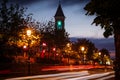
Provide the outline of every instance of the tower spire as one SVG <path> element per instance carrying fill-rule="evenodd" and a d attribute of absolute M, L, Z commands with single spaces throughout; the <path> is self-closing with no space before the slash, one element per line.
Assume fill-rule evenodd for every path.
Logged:
<path fill-rule="evenodd" d="M 59 17 L 57 16 L 61 17 L 65 17 L 61 6 L 61 0 L 59 0 L 59 5 L 56 12 L 55 17 Z"/>
<path fill-rule="evenodd" d="M 61 0 L 59 0 L 59 4 L 61 4 Z"/>

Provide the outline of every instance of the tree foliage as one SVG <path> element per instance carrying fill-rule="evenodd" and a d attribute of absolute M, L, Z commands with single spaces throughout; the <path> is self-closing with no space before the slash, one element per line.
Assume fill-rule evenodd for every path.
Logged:
<path fill-rule="evenodd" d="M 73 50 L 77 51 L 78 53 L 79 51 L 79 55 L 83 55 L 81 53 L 81 47 L 84 47 L 86 52 L 87 58 L 89 60 L 91 60 L 94 52 L 96 49 L 95 45 L 90 41 L 86 39 L 78 39 L 77 42 L 76 41 L 73 45 Z"/>
<path fill-rule="evenodd" d="M 6 0 L 3 0 L 0 7 L 0 51 L 1 49 L 2 53 L 6 53 L 6 51 L 8 51 L 7 53 L 11 52 L 12 53 L 16 53 L 18 48 L 21 47 L 23 47 L 23 45 L 21 45 L 25 40 L 24 38 L 24 41 L 22 37 L 26 34 L 26 28 L 31 28 L 33 30 L 34 34 L 34 42 L 32 37 L 32 40 L 34 43 L 35 41 L 35 37 L 37 37 L 36 40 L 39 40 L 37 42 L 38 45 L 40 38 L 38 39 L 39 34 L 40 35 L 39 31 L 34 27 L 38 26 L 37 22 L 34 21 L 31 14 L 26 15 L 25 12 L 26 12 L 26 8 L 22 7 L 21 7 L 17 4 L 8 4 L 10 3 Z M 12 51 L 12 52 L 8 50 L 11 49 Z M 28 39 L 27 37 L 26 41 Z"/>
<path fill-rule="evenodd" d="M 3 0 L 2 4 L 1 2 L 0 15 L 0 28 L 1 40 L 3 44 L 7 42 L 11 36 L 12 37 L 15 39 L 16 38 L 18 34 L 17 33 L 25 27 L 24 24 L 24 18 L 25 14 L 24 13 L 26 9 L 21 7 L 20 8 L 18 4 L 12 5 L 14 4 L 12 4 L 8 6 L 7 2 L 8 4 L 8 1 L 7 0 Z"/>
<path fill-rule="evenodd" d="M 110 57 L 109 51 L 106 49 L 104 48 L 100 50 L 101 54 L 101 55 L 105 55 Z"/>
<path fill-rule="evenodd" d="M 96 15 L 96 17 L 93 22 L 92 24 L 94 24 L 95 22 L 96 26 L 100 25 L 102 29 L 103 27 L 105 29 L 104 36 L 107 37 L 114 34 L 115 33 L 114 28 L 115 30 L 115 27 L 120 30 L 120 28 L 117 26 L 114 25 L 119 25 L 120 17 L 120 8 L 119 10 L 120 5 L 118 4 L 120 4 L 120 0 L 114 1 L 116 0 L 92 0 L 83 8 L 87 11 L 86 15 Z"/>
<path fill-rule="evenodd" d="M 96 17 L 93 22 L 94 23 L 97 25 L 99 25 L 106 30 L 105 31 L 104 33 L 103 33 L 105 37 L 109 37 L 109 36 L 114 34 L 115 44 L 115 49 L 116 53 L 115 57 L 116 55 L 115 66 L 115 80 L 116 80 L 120 79 L 120 73 L 119 75 L 120 71 L 120 62 L 119 64 L 120 60 L 120 53 L 119 55 L 120 49 L 119 50 L 120 46 L 120 8 L 119 10 L 120 6 L 120 0 L 92 0 L 83 8 L 87 11 L 86 15 L 96 15 Z"/>

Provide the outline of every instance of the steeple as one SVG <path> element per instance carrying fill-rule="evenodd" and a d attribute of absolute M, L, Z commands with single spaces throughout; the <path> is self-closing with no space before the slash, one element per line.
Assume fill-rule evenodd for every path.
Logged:
<path fill-rule="evenodd" d="M 59 2 L 56 13 L 54 17 L 55 21 L 55 43 L 57 47 L 57 48 L 62 49 L 65 44 L 66 39 L 64 38 L 66 38 L 65 25 L 65 17 L 61 6 L 60 1 Z"/>
<path fill-rule="evenodd" d="M 64 17 L 65 18 L 63 11 L 61 7 L 61 4 L 59 0 L 59 5 L 57 9 L 56 13 L 54 17 Z"/>

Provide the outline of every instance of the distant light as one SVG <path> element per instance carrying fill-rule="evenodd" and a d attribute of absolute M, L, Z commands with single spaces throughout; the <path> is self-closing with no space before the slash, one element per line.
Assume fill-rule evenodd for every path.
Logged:
<path fill-rule="evenodd" d="M 101 52 L 97 53 L 100 55 L 101 55 Z"/>
<path fill-rule="evenodd" d="M 46 43 L 42 43 L 43 46 L 46 46 Z"/>
<path fill-rule="evenodd" d="M 23 48 L 26 49 L 27 47 L 28 46 L 24 45 Z"/>
<path fill-rule="evenodd" d="M 106 64 L 109 65 L 110 65 L 110 61 L 107 61 Z"/>
<path fill-rule="evenodd" d="M 56 48 L 51 49 L 54 51 L 56 51 Z"/>
<path fill-rule="evenodd" d="M 67 43 L 67 47 L 70 47 L 70 43 Z"/>
<path fill-rule="evenodd" d="M 57 52 L 56 56 L 60 55 L 58 54 Z"/>
<path fill-rule="evenodd" d="M 27 30 L 27 35 L 30 36 L 31 34 L 31 30 Z"/>
<path fill-rule="evenodd" d="M 85 49 L 85 47 L 82 46 L 81 49 L 83 52 Z"/>
<path fill-rule="evenodd" d="M 44 53 L 45 53 L 46 50 L 41 51 Z"/>

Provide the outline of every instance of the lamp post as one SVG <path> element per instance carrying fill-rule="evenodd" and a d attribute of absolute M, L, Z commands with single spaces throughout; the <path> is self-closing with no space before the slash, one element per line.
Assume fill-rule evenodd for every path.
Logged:
<path fill-rule="evenodd" d="M 31 34 L 31 30 L 27 30 L 26 35 L 27 33 L 28 39 L 28 74 L 29 76 L 31 72 L 30 71 L 30 45 L 31 41 L 30 38 Z"/>
<path fill-rule="evenodd" d="M 100 63 L 98 64 L 102 64 L 102 60 L 103 61 L 101 57 L 101 51 L 100 53 L 99 51 L 98 56 Z"/>
<path fill-rule="evenodd" d="M 82 45 L 81 49 L 83 56 L 83 62 L 85 65 L 85 56 L 86 58 L 84 51 L 85 51 L 85 47 L 83 46 Z"/>
<path fill-rule="evenodd" d="M 71 43 L 67 43 L 67 47 L 68 59 L 68 64 L 70 64 L 70 58 L 71 48 L 72 44 Z"/>

